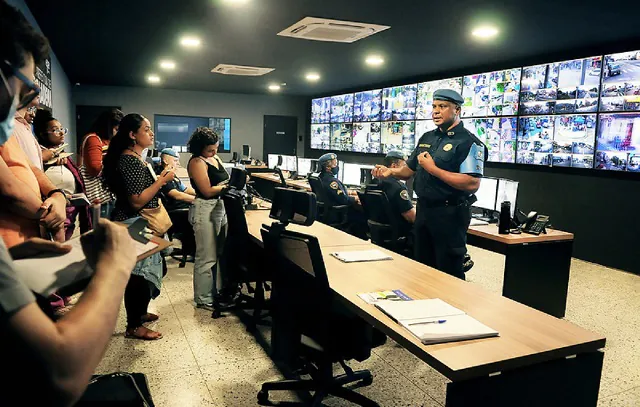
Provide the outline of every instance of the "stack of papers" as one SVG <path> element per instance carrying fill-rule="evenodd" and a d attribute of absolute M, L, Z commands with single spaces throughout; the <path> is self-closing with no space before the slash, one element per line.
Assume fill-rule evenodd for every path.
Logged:
<path fill-rule="evenodd" d="M 439 299 L 425 299 L 410 301 L 382 301 L 375 303 L 375 306 L 404 327 L 421 340 L 422 344 L 433 344 L 499 336 L 498 332 L 490 328 L 458 309 Z"/>
<path fill-rule="evenodd" d="M 369 304 L 374 304 L 380 301 L 409 301 L 413 300 L 400 290 L 389 290 L 385 291 L 379 291 L 375 292 L 363 293 L 358 294 L 359 297 Z"/>
<path fill-rule="evenodd" d="M 334 252 L 330 254 L 341 261 L 346 263 L 357 262 L 377 261 L 384 260 L 392 260 L 392 257 L 377 249 L 370 250 L 353 251 L 343 252 Z"/>

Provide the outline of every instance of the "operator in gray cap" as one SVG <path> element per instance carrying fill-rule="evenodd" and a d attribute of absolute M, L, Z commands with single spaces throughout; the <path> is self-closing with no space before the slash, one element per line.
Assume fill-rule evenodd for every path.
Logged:
<path fill-rule="evenodd" d="M 401 179 L 408 179 L 415 175 L 414 190 L 418 198 L 416 219 L 414 227 L 415 238 L 414 251 L 416 260 L 464 280 L 464 271 L 463 264 L 466 253 L 466 235 L 471 219 L 471 204 L 477 200 L 474 193 L 478 190 L 488 152 L 483 143 L 471 133 L 465 129 L 460 119 L 462 105 L 464 100 L 458 92 L 447 89 L 440 89 L 434 93 L 432 118 L 437 128 L 422 135 L 419 140 L 405 167 L 395 168 L 379 165 L 372 171 L 373 176 L 380 178 L 395 177 Z"/>

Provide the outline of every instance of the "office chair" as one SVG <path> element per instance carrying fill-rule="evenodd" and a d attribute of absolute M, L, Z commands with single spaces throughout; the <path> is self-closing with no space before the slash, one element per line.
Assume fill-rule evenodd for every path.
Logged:
<path fill-rule="evenodd" d="M 238 190 L 231 188 L 221 196 L 224 204 L 227 217 L 227 236 L 221 258 L 221 267 L 225 267 L 226 275 L 229 279 L 227 286 L 232 292 L 240 294 L 235 298 L 235 304 L 220 306 L 214 302 L 213 318 L 221 317 L 221 312 L 237 308 L 250 308 L 254 309 L 252 321 L 248 328 L 253 329 L 264 317 L 262 312 L 266 304 L 265 295 L 265 290 L 270 290 L 270 286 L 265 282 L 269 279 L 262 252 L 257 250 L 257 245 L 251 244 L 243 206 L 243 200 Z M 243 294 L 241 288 L 243 284 L 247 287 L 247 291 L 254 296 Z M 251 286 L 251 282 L 255 282 L 255 289 Z"/>
<path fill-rule="evenodd" d="M 383 191 L 371 188 L 367 188 L 366 193 L 358 192 L 359 198 L 366 216 L 371 236 L 371 242 L 400 254 L 405 254 L 404 252 L 408 250 L 408 231 L 403 228 L 398 214 L 394 213 L 386 195 Z"/>
<path fill-rule="evenodd" d="M 378 407 L 377 403 L 344 386 L 356 382 L 369 386 L 373 380 L 371 372 L 367 370 L 353 371 L 345 362 L 352 359 L 363 361 L 370 357 L 372 348 L 382 345 L 386 340 L 386 336 L 341 306 L 336 299 L 330 287 L 318 240 L 315 236 L 285 230 L 288 221 L 308 225 L 314 222 L 297 221 L 300 217 L 297 210 L 285 208 L 279 214 L 279 221 L 261 229 L 265 250 L 275 263 L 274 288 L 277 292 L 277 311 L 284 310 L 291 316 L 304 366 L 311 379 L 291 379 L 263 383 L 258 396 L 258 404 L 269 405 L 269 392 L 275 390 L 314 391 L 311 406 L 319 406 L 327 395 L 333 395 L 362 406 Z M 292 197 L 291 202 L 295 204 L 304 202 L 302 195 L 308 195 L 310 202 L 315 200 L 309 192 L 289 190 L 286 194 Z M 337 361 L 346 373 L 334 377 L 332 367 Z M 278 206 L 277 195 L 274 199 L 274 206 Z M 281 314 L 277 312 L 273 318 L 279 318 Z M 293 194 L 299 194 L 301 199 L 296 199 Z M 307 213 L 314 211 L 308 208 Z"/>
<path fill-rule="evenodd" d="M 235 163 L 239 160 L 239 156 L 238 152 L 233 152 L 233 154 L 231 162 Z"/>
<path fill-rule="evenodd" d="M 332 206 L 328 205 L 324 191 L 323 185 L 321 180 L 316 174 L 311 174 L 308 179 L 310 185 L 313 192 L 317 196 L 318 214 L 318 219 L 323 223 L 341 230 L 347 229 L 348 224 L 348 205 L 342 205 Z"/>

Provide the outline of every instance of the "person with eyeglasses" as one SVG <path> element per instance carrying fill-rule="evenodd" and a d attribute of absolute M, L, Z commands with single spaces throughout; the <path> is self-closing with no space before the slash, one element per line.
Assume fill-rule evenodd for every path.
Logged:
<path fill-rule="evenodd" d="M 23 108 L 18 110 L 15 115 L 15 122 L 14 133 L 20 146 L 28 158 L 32 165 L 42 171 L 43 169 L 43 158 L 42 151 L 33 133 L 32 128 L 33 120 L 35 116 L 35 112 L 39 104 L 39 96 L 37 95 L 29 104 Z"/>
<path fill-rule="evenodd" d="M 44 151 L 51 152 L 53 159 L 59 155 L 59 147 L 64 145 L 65 135 L 68 134 L 68 129 L 63 127 L 61 123 L 46 110 L 41 109 L 36 112 L 34 123 L 34 132 L 38 142 Z M 75 163 L 71 158 L 61 158 L 44 163 L 45 169 L 45 173 L 57 188 L 63 190 L 66 195 L 70 196 L 77 193 L 85 193 L 84 184 L 78 168 Z M 66 209 L 65 234 L 65 239 L 69 240 L 74 233 L 76 218 L 80 220 L 80 232 L 84 233 L 91 229 L 89 206 L 74 206 L 68 205 Z"/>

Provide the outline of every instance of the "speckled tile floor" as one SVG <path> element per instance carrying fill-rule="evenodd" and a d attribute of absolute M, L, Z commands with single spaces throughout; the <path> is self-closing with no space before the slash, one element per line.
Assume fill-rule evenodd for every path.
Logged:
<path fill-rule="evenodd" d="M 152 302 L 150 309 L 162 317 L 153 326 L 164 334 L 164 339 L 154 342 L 137 341 L 124 338 L 125 319 L 123 306 L 113 338 L 96 372 L 133 371 L 146 373 L 156 406 L 198 407 L 203 406 L 257 406 L 256 395 L 261 383 L 282 377 L 255 337 L 249 334 L 238 317 L 232 315 L 218 320 L 211 319 L 209 312 L 191 306 L 193 263 L 188 263 L 186 268 L 179 269 L 176 262 L 170 261 L 161 296 Z M 572 264 L 567 313 L 566 319 L 588 329 L 604 334 L 608 338 L 598 407 L 640 406 L 640 284 L 640 276 L 622 272 L 574 259 Z M 447 379 L 392 341 L 376 349 L 370 359 L 362 363 L 349 363 L 353 367 L 370 369 L 374 376 L 374 384 L 358 390 L 383 406 L 415 406 L 436 407 L 444 404 Z M 476 267 L 467 275 L 469 280 L 493 292 L 501 293 L 504 256 L 469 246 Z M 270 399 L 274 401 L 296 401 L 296 395 L 275 391 Z M 351 404 L 329 397 L 324 404 L 328 406 L 346 406 Z M 268 338 L 269 328 L 260 328 L 260 333 Z"/>

